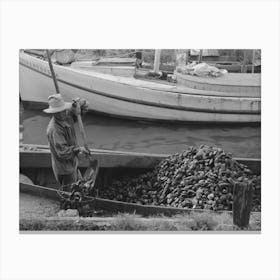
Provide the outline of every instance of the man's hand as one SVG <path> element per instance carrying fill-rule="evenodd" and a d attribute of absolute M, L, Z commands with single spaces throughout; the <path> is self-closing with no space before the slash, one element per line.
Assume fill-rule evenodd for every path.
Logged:
<path fill-rule="evenodd" d="M 84 115 L 88 110 L 88 106 L 89 106 L 87 101 L 84 99 L 79 98 L 75 98 L 74 100 L 73 98 L 73 104 L 72 109 L 73 113 L 77 116 L 79 114 Z"/>
<path fill-rule="evenodd" d="M 80 99 L 81 98 L 75 98 L 77 99 L 73 99 L 72 110 L 73 112 L 76 116 L 81 114 Z"/>
<path fill-rule="evenodd" d="M 89 155 L 90 153 L 90 151 L 84 147 L 79 147 L 79 153 L 82 154 Z"/>
<path fill-rule="evenodd" d="M 74 152 L 77 156 L 77 154 L 81 154 L 90 155 L 90 151 L 86 148 L 81 146 L 82 147 L 78 147 L 74 148 Z"/>
<path fill-rule="evenodd" d="M 84 99 L 80 99 L 79 104 L 80 102 L 81 114 L 82 115 L 84 115 L 88 112 L 89 106 L 88 102 Z"/>

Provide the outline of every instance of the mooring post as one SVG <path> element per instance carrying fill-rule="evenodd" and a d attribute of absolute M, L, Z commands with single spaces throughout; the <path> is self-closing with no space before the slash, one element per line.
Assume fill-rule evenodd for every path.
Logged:
<path fill-rule="evenodd" d="M 248 182 L 239 182 L 241 183 L 237 183 L 234 185 L 233 194 L 233 224 L 236 225 L 241 228 L 245 228 L 248 227 L 250 218 L 251 208 L 252 204 L 253 190 L 252 183 Z"/>

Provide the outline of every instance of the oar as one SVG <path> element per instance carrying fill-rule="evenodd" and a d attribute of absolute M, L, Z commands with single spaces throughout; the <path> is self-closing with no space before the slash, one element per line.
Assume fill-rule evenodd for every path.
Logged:
<path fill-rule="evenodd" d="M 89 153 L 89 160 L 90 164 L 85 173 L 84 178 L 86 181 L 90 180 L 92 181 L 91 185 L 93 189 L 94 185 L 99 168 L 98 160 L 91 158 L 90 153 L 90 149 L 88 148 L 87 139 L 80 113 L 78 113 L 77 116 L 79 129 L 81 134 L 84 147 L 86 148 Z M 57 94 L 60 94 L 59 89 L 56 77 L 51 60 L 49 50 L 46 50 L 47 57 L 51 73 Z M 79 102 L 78 102 L 76 100 L 75 105 L 80 107 Z M 78 108 L 78 111 L 80 111 L 80 108 Z"/>

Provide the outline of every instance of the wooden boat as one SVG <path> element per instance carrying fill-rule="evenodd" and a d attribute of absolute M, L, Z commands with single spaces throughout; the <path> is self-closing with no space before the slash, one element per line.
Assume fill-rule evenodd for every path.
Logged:
<path fill-rule="evenodd" d="M 20 191 L 53 199 L 58 199 L 57 190 L 58 187 L 51 168 L 50 152 L 47 146 L 29 145 L 22 144 L 20 147 L 20 173 L 28 177 L 32 182 L 20 181 Z M 92 152 L 99 162 L 100 168 L 98 178 L 96 184 L 105 188 L 110 184 L 113 179 L 123 174 L 135 175 L 140 174 L 152 169 L 158 162 L 168 156 L 163 154 L 159 155 L 157 154 L 137 153 L 117 151 L 101 150 L 93 149 Z M 142 205 L 111 200 L 100 198 L 95 198 L 92 202 L 92 208 L 114 212 L 118 212 L 137 213 L 145 215 L 160 214 L 170 215 L 190 212 L 192 209 L 168 207 L 149 205 Z M 260 174 L 260 169 L 261 161 L 258 159 L 248 159 L 237 158 L 238 161 L 246 165 L 256 174 Z M 87 161 L 83 159 L 80 163 L 80 169 L 82 172 L 87 165 Z M 197 211 L 205 211 L 203 210 L 194 210 Z"/>
<path fill-rule="evenodd" d="M 212 122 L 261 122 L 260 79 L 253 79 L 256 83 L 256 91 L 251 90 L 250 94 L 243 90 L 230 92 L 217 91 L 216 87 L 201 89 L 193 87 L 186 87 L 183 83 L 178 85 L 135 79 L 132 75 L 134 69 L 128 66 L 123 67 L 119 66 L 101 65 L 100 67 L 93 65 L 86 66 L 83 61 L 80 68 L 76 63 L 73 67 L 54 64 L 54 68 L 62 95 L 68 102 L 77 96 L 87 99 L 90 104 L 89 109 L 99 113 L 126 118 L 162 121 Z M 24 105 L 35 105 L 44 109 L 47 105 L 47 97 L 54 93 L 54 87 L 47 61 L 20 51 L 19 66 L 19 75 L 20 96 Z M 239 75 L 238 79 L 249 81 L 250 74 L 241 74 L 248 78 Z M 225 78 L 224 85 L 227 79 L 233 80 L 233 74 L 227 74 L 231 77 Z M 219 82 L 223 81 L 222 77 Z"/>

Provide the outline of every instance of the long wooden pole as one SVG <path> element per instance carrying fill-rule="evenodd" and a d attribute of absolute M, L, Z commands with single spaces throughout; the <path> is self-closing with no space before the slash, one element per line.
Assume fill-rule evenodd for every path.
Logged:
<path fill-rule="evenodd" d="M 202 61 L 203 49 L 200 49 L 199 54 L 199 61 L 197 62 L 201 63 Z"/>
<path fill-rule="evenodd" d="M 245 73 L 247 72 L 247 68 L 246 64 L 247 60 L 247 50 L 243 50 L 243 56 L 242 71 L 240 72 Z"/>
<path fill-rule="evenodd" d="M 51 61 L 51 57 L 49 51 L 50 50 L 46 50 L 47 57 L 51 73 L 55 87 L 57 95 L 58 94 L 60 93 L 56 77 L 54 71 L 53 66 Z"/>
<path fill-rule="evenodd" d="M 154 70 L 152 70 L 156 73 L 160 72 L 159 71 L 160 61 L 161 49 L 156 49 L 155 52 L 154 66 Z"/>
<path fill-rule="evenodd" d="M 253 49 L 252 56 L 252 73 L 254 73 L 254 69 L 255 65 L 254 67 L 255 59 L 255 49 Z"/>

